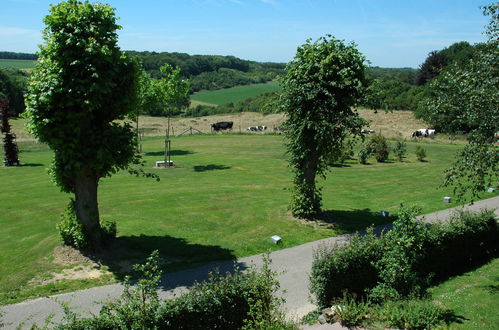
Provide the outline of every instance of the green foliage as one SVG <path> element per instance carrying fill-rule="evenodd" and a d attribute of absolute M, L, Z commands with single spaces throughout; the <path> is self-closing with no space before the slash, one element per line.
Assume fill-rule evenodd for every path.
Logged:
<path fill-rule="evenodd" d="M 25 110 L 24 99 L 24 93 L 26 92 L 27 78 L 27 73 L 18 70 L 6 69 L 0 69 L 0 100 L 8 99 L 10 108 L 12 112 L 9 116 L 18 116 Z"/>
<path fill-rule="evenodd" d="M 368 144 L 364 144 L 358 152 L 358 159 L 360 164 L 367 164 L 367 161 L 369 157 L 372 153 L 371 149 L 370 151 L 370 147 Z"/>
<path fill-rule="evenodd" d="M 433 329 L 440 325 L 443 325 L 447 320 L 450 312 L 438 306 L 434 305 L 431 301 L 411 299 L 411 300 L 388 301 L 375 311 L 374 316 L 377 320 L 383 322 L 385 327 L 401 329 Z"/>
<path fill-rule="evenodd" d="M 464 212 L 457 215 L 448 223 L 440 223 L 430 227 L 414 219 L 414 209 L 402 209 L 393 229 L 379 238 L 368 232 L 365 236 L 354 236 L 350 244 L 346 246 L 320 249 L 314 256 L 310 278 L 310 289 L 320 307 L 326 307 L 334 300 L 342 297 L 345 291 L 359 298 L 369 296 L 372 302 L 380 303 L 405 297 L 422 295 L 430 284 L 461 269 L 464 265 L 468 266 L 489 258 L 497 253 L 497 240 L 498 228 L 492 212 L 484 212 L 477 214 Z"/>
<path fill-rule="evenodd" d="M 358 135 L 362 126 L 363 121 L 352 107 L 358 104 L 364 90 L 364 58 L 357 50 L 354 44 L 347 45 L 329 35 L 313 42 L 309 40 L 297 49 L 296 57 L 288 64 L 286 76 L 281 81 L 283 88 L 282 109 L 287 115 L 286 127 L 287 147 L 290 165 L 295 173 L 294 184 L 295 189 L 290 208 L 293 214 L 300 217 L 310 217 L 320 212 L 321 197 L 320 190 L 316 188 L 316 176 L 325 177 L 329 155 L 338 153 L 348 135 Z"/>
<path fill-rule="evenodd" d="M 100 223 L 105 240 L 107 241 L 116 237 L 117 233 L 117 226 L 115 221 L 113 220 L 101 220 Z"/>
<path fill-rule="evenodd" d="M 426 149 L 420 146 L 416 146 L 415 153 L 418 160 L 422 162 L 427 155 L 426 153 Z"/>
<path fill-rule="evenodd" d="M 357 235 L 353 236 L 349 244 L 345 246 L 323 247 L 317 250 L 314 254 L 312 268 L 310 278 L 310 291 L 315 297 L 318 307 L 327 307 L 333 300 L 342 298 L 344 293 L 354 294 L 360 297 L 364 294 L 366 288 L 374 287 L 378 280 L 376 269 L 371 262 L 377 260 L 382 252 L 382 248 L 381 241 L 375 238 L 377 237 L 370 231 L 364 236 Z"/>
<path fill-rule="evenodd" d="M 61 214 L 60 221 L 56 226 L 62 241 L 64 245 L 72 246 L 78 249 L 83 249 L 88 247 L 89 243 L 82 224 L 76 220 L 75 205 L 74 199 L 71 199 L 68 204 L 64 212 Z"/>
<path fill-rule="evenodd" d="M 350 327 L 362 324 L 368 317 L 370 313 L 370 303 L 361 300 L 357 300 L 346 295 L 336 303 L 336 307 L 335 320 L 339 321 L 341 325 L 350 328 Z"/>
<path fill-rule="evenodd" d="M 274 79 L 283 73 L 285 64 L 279 63 L 262 63 L 244 60 L 231 56 L 191 55 L 182 53 L 152 52 L 144 52 L 128 51 L 127 53 L 140 59 L 144 69 L 148 73 L 154 78 L 161 78 L 160 66 L 167 64 L 180 69 L 184 78 L 189 78 L 190 84 L 191 92 L 196 92 L 202 90 L 213 90 L 251 84 L 268 82 Z"/>
<path fill-rule="evenodd" d="M 35 54 L 26 53 L 10 52 L 4 51 L 0 51 L 0 59 L 8 59 L 27 60 L 37 60 L 37 55 Z"/>
<path fill-rule="evenodd" d="M 393 152 L 399 161 L 402 162 L 407 152 L 407 145 L 405 141 L 403 140 L 397 140 L 394 147 L 393 148 Z"/>
<path fill-rule="evenodd" d="M 415 293 L 419 294 L 422 288 L 427 287 L 429 281 L 428 274 L 420 274 L 419 272 L 421 261 L 425 259 L 425 244 L 428 240 L 429 236 L 429 229 L 425 224 L 415 220 L 414 217 L 420 210 L 414 208 L 408 209 L 401 207 L 399 212 L 397 221 L 394 222 L 393 229 L 384 235 L 383 240 L 386 245 L 384 251 L 377 259 L 372 261 L 379 278 L 377 286 L 372 289 L 369 295 L 373 300 L 379 302 Z"/>
<path fill-rule="evenodd" d="M 484 14 L 491 16 L 486 32 L 489 37 L 488 43 L 482 47 L 476 56 L 470 60 L 467 66 L 454 66 L 436 79 L 433 84 L 434 92 L 426 103 L 429 119 L 442 126 L 446 130 L 457 128 L 471 132 L 468 136 L 469 143 L 457 157 L 451 167 L 446 172 L 443 186 L 454 186 L 454 191 L 460 199 L 469 191 L 474 198 L 478 197 L 478 192 L 486 190 L 488 186 L 493 186 L 497 180 L 499 157 L 499 147 L 495 144 L 496 140 L 495 134 L 499 131 L 499 124 L 497 120 L 499 116 L 499 66 L 497 60 L 499 53 L 498 28 L 499 24 L 498 3 L 483 7 Z"/>
<path fill-rule="evenodd" d="M 379 134 L 375 134 L 370 138 L 369 143 L 369 149 L 374 155 L 377 162 L 385 162 L 388 158 L 390 150 L 390 145 L 387 139 L 383 135 Z"/>
<path fill-rule="evenodd" d="M 97 3 L 92 4 L 87 1 L 68 0 L 51 7 L 49 15 L 43 20 L 46 26 L 43 32 L 44 45 L 40 46 L 39 58 L 29 82 L 26 116 L 29 120 L 29 129 L 40 141 L 48 144 L 55 153 L 51 173 L 56 183 L 64 192 L 75 193 L 75 208 L 78 221 L 84 225 L 86 234 L 91 242 L 98 246 L 101 240 L 101 234 L 97 201 L 97 188 L 100 178 L 112 175 L 119 170 L 126 169 L 132 163 L 138 163 L 140 156 L 136 153 L 135 135 L 131 125 L 118 123 L 135 110 L 137 91 L 137 72 L 136 63 L 124 55 L 117 45 L 118 37 L 116 31 L 119 27 L 116 22 L 114 10 L 110 6 Z"/>
<path fill-rule="evenodd" d="M 263 268 L 259 271 L 252 268 L 243 273 L 236 269 L 234 273 L 227 273 L 224 277 L 218 273 L 210 274 L 207 282 L 197 283 L 185 294 L 177 298 L 160 301 L 157 293 L 161 272 L 159 268 L 159 253 L 155 250 L 145 264 L 133 266 L 139 274 L 139 281 L 133 288 L 127 280 L 122 297 L 116 301 L 106 303 L 98 315 L 90 318 L 79 318 L 70 312 L 65 324 L 58 325 L 56 329 L 109 329 L 113 328 L 128 329 L 148 329 L 152 328 L 171 329 L 292 329 L 292 325 L 284 321 L 283 315 L 280 311 L 282 300 L 274 296 L 279 287 L 278 283 L 275 279 L 275 273 L 269 269 L 269 259 L 265 259 Z"/>
<path fill-rule="evenodd" d="M 189 82 L 182 77 L 179 68 L 174 68 L 168 64 L 166 64 L 160 68 L 161 76 L 159 79 L 152 79 L 146 72 L 142 71 L 140 76 L 139 99 L 139 106 L 141 113 L 153 116 L 172 116 L 179 115 L 184 108 L 188 107 L 189 103 Z"/>
<path fill-rule="evenodd" d="M 3 162 L 5 166 L 10 166 L 19 165 L 19 161 L 18 157 L 19 151 L 16 143 L 15 142 L 15 134 L 11 133 L 11 126 L 9 122 L 9 117 L 10 113 L 8 105 L 9 103 L 7 99 L 3 100 L 3 102 L 0 98 L 0 117 L 1 121 L 0 132 L 4 134 L 3 142 L 4 148 L 4 160 Z"/>

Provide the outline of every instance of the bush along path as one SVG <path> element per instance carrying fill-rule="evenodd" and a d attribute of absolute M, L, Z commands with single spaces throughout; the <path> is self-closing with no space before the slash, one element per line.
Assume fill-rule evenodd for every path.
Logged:
<path fill-rule="evenodd" d="M 47 317 L 51 317 L 54 322 L 62 320 L 64 314 L 62 305 L 70 306 L 73 311 L 86 315 L 99 313 L 103 302 L 117 299 L 122 293 L 124 288 L 123 284 L 113 284 L 55 296 L 35 299 L 12 305 L 2 306 L 0 310 L 4 315 L 0 320 L 6 328 L 29 327 L 33 324 L 43 325 Z M 314 252 L 323 246 L 337 244 L 341 245 L 349 242 L 353 235 L 341 235 L 270 253 L 271 265 L 272 270 L 278 273 L 276 278 L 279 282 L 285 302 L 284 307 L 288 317 L 301 317 L 318 307 L 309 300 L 309 277 L 312 266 Z M 223 274 L 234 269 L 234 261 L 223 261 L 209 264 L 196 268 L 162 275 L 160 283 L 159 298 L 163 299 L 172 298 L 186 292 L 187 288 L 193 285 L 197 281 L 207 280 L 209 272 L 217 269 Z M 446 221 L 458 210 L 480 211 L 486 209 L 495 211 L 495 216 L 499 219 L 499 196 L 476 202 L 472 205 L 461 206 L 417 217 L 427 222 Z M 258 255 L 239 259 L 236 263 L 239 269 L 245 269 L 253 265 L 260 268 L 264 263 L 264 255 Z M 384 228 L 375 228 L 375 232 L 386 229 L 386 225 Z"/>

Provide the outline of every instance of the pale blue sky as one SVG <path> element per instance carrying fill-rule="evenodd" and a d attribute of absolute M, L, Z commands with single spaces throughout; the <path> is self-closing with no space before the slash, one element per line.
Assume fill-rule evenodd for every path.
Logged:
<path fill-rule="evenodd" d="M 115 8 L 123 28 L 120 32 L 119 46 L 125 50 L 140 50 L 178 52 L 193 54 L 209 54 L 232 55 L 245 59 L 263 61 L 286 62 L 293 58 L 297 47 L 308 38 L 315 39 L 326 34 L 331 34 L 340 39 L 354 41 L 373 65 L 384 67 L 419 67 L 431 50 L 437 50 L 463 40 L 472 43 L 486 41 L 482 33 L 487 21 L 478 7 L 492 2 L 473 0 L 349 0 L 134 0 L 110 0 L 101 2 L 108 3 Z M 42 0 L 0 0 L 0 50 L 22 52 L 35 52 L 41 42 L 42 18 L 48 14 L 49 4 L 58 1 Z"/>

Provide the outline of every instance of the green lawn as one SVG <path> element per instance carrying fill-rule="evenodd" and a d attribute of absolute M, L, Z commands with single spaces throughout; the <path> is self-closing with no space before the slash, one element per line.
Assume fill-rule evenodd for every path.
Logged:
<path fill-rule="evenodd" d="M 458 322 L 450 325 L 452 329 L 499 329 L 499 314 L 497 311 L 497 304 L 499 300 L 499 259 L 496 258 L 485 265 L 474 270 L 452 278 L 431 289 L 430 292 L 434 301 L 443 307 L 451 310 L 458 316 Z"/>
<path fill-rule="evenodd" d="M 25 60 L 5 59 L 0 59 L 0 68 L 6 68 L 27 69 L 31 69 L 35 67 L 36 61 L 30 60 Z"/>
<path fill-rule="evenodd" d="M 460 146 L 435 143 L 418 143 L 427 149 L 428 162 L 418 162 L 414 157 L 415 142 L 408 142 L 409 156 L 404 163 L 377 164 L 372 159 L 369 165 L 360 165 L 352 161 L 345 166 L 333 168 L 324 184 L 324 208 L 334 223 L 334 229 L 303 224 L 290 216 L 287 207 L 290 197 L 291 173 L 285 160 L 282 136 L 272 135 L 224 135 L 181 136 L 172 140 L 173 159 L 177 167 L 169 169 L 153 169 L 154 161 L 162 159 L 164 140 L 160 137 L 147 138 L 142 142 L 148 169 L 161 177 L 161 182 L 120 173 L 101 181 L 99 192 L 101 218 L 117 220 L 119 241 L 137 253 L 132 257 L 142 257 L 154 249 L 159 249 L 162 255 L 176 258 L 172 268 L 185 267 L 199 262 L 240 257 L 292 246 L 393 220 L 379 217 L 377 213 L 382 209 L 396 212 L 400 203 L 421 206 L 424 213 L 450 207 L 442 202 L 442 197 L 451 194 L 448 189 L 437 190 L 443 172 Z M 96 281 L 83 280 L 65 281 L 34 289 L 29 280 L 62 269 L 53 264 L 53 250 L 59 243 L 55 225 L 69 197 L 52 184 L 46 170 L 50 165 L 52 153 L 45 145 L 31 142 L 19 142 L 22 167 L 0 168 L 0 202 L 0 303 L 7 303 L 23 297 L 52 293 L 104 283 L 110 279 Z M 283 238 L 283 244 L 279 246 L 272 245 L 268 238 L 275 233 Z"/>
<path fill-rule="evenodd" d="M 279 84 L 275 82 L 272 82 L 264 84 L 258 84 L 243 86 L 239 86 L 225 89 L 209 91 L 203 91 L 195 93 L 191 95 L 191 99 L 197 101 L 213 104 L 220 105 L 233 102 L 242 101 L 248 98 L 254 97 L 264 93 L 279 90 L 280 88 Z"/>

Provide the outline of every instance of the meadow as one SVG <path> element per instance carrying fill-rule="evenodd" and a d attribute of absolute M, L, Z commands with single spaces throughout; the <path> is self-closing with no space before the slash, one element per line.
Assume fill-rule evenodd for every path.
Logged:
<path fill-rule="evenodd" d="M 218 90 L 208 91 L 201 91 L 191 95 L 191 100 L 198 102 L 202 102 L 202 104 L 219 105 L 225 104 L 233 102 L 242 101 L 248 98 L 254 97 L 264 93 L 275 91 L 280 89 L 278 82 L 270 82 L 263 84 L 256 84 L 236 87 Z"/>
<path fill-rule="evenodd" d="M 163 159 L 164 137 L 145 137 L 142 142 L 146 170 L 157 174 L 161 178 L 160 182 L 145 178 L 137 178 L 123 172 L 100 181 L 99 196 L 101 218 L 115 220 L 118 225 L 118 247 L 112 261 L 101 261 L 102 266 L 95 266 L 102 274 L 96 278 L 64 278 L 61 273 L 81 268 L 81 264 L 58 263 L 57 247 L 60 243 L 55 227 L 60 214 L 68 203 L 69 197 L 52 184 L 46 170 L 50 165 L 52 153 L 46 145 L 27 140 L 19 142 L 21 167 L 0 168 L 0 179 L 4 188 L 0 191 L 2 206 L 0 217 L 0 292 L 0 303 L 8 303 L 35 296 L 89 287 L 122 279 L 126 268 L 121 266 L 141 261 L 151 250 L 159 249 L 164 259 L 166 270 L 174 270 L 214 260 L 231 259 L 283 248 L 392 221 L 393 217 L 384 218 L 378 215 L 381 209 L 396 213 L 400 203 L 420 206 L 425 213 L 453 206 L 442 202 L 442 197 L 451 193 L 449 189 L 437 189 L 443 172 L 460 146 L 442 143 L 408 142 L 408 156 L 403 163 L 392 161 L 380 165 L 373 160 L 367 165 L 359 165 L 356 160 L 349 160 L 344 166 L 333 167 L 327 179 L 323 183 L 324 214 L 321 221 L 308 223 L 293 218 L 286 209 L 290 199 L 292 174 L 286 162 L 282 135 L 213 134 L 184 136 L 172 139 L 172 157 L 176 167 L 165 169 L 153 169 L 154 161 Z M 426 163 L 417 161 L 413 151 L 418 144 L 424 146 L 428 154 Z M 280 246 L 272 245 L 268 237 L 278 234 L 284 239 Z"/>
<path fill-rule="evenodd" d="M 0 68 L 4 68 L 25 69 L 32 69 L 35 67 L 36 61 L 30 60 L 25 60 L 5 59 L 0 59 Z"/>

